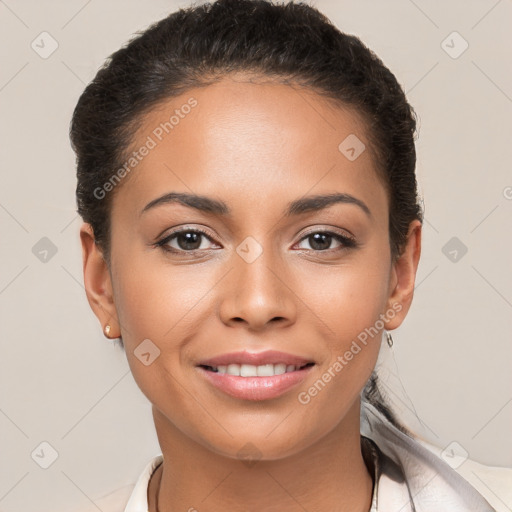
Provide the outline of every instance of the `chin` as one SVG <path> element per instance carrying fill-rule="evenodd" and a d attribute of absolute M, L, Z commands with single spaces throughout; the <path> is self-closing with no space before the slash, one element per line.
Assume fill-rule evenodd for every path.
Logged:
<path fill-rule="evenodd" d="M 306 449 L 317 440 L 321 439 L 323 432 L 312 433 L 308 434 L 299 428 L 293 431 L 284 428 L 275 423 L 273 427 L 276 431 L 264 429 L 262 432 L 256 429 L 252 432 L 246 429 L 237 433 L 226 428 L 233 436 L 226 435 L 221 439 L 211 439 L 203 438 L 202 444 L 211 451 L 222 456 L 247 462 L 247 466 L 252 466 L 258 461 L 273 461 L 283 459 L 297 454 Z M 279 428 L 280 432 L 276 433 Z"/>

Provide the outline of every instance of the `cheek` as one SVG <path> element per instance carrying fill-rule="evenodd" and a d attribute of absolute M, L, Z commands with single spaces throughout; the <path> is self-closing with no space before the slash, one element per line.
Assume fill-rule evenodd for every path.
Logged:
<path fill-rule="evenodd" d="M 126 355 L 135 380 L 142 391 L 151 402 L 168 402 L 172 396 L 171 405 L 186 409 L 191 397 L 183 390 L 183 383 L 187 382 L 188 344 L 195 334 L 199 336 L 198 325 L 202 317 L 207 316 L 212 305 L 208 294 L 220 278 L 205 267 L 201 270 L 190 265 L 167 265 L 163 259 L 158 259 L 158 264 L 150 262 L 156 259 L 132 254 L 116 264 L 115 285 L 115 299 Z"/>
<path fill-rule="evenodd" d="M 126 356 L 134 379 L 141 391 L 158 410 L 166 410 L 174 425 L 182 431 L 193 431 L 189 419 L 198 416 L 197 404 L 192 398 L 186 385 L 187 377 L 181 366 L 182 349 L 187 340 L 193 325 L 193 316 L 190 312 L 207 290 L 205 282 L 199 288 L 191 281 L 189 276 L 185 279 L 186 270 L 166 272 L 166 265 L 160 265 L 158 269 L 148 263 L 148 259 L 134 257 L 128 258 L 117 266 L 115 293 L 116 297 L 116 307 L 121 327 Z"/>
<path fill-rule="evenodd" d="M 386 301 L 385 284 L 375 277 L 357 277 L 352 275 L 331 279 L 324 295 L 317 297 L 318 303 L 315 310 L 320 312 L 321 320 L 327 326 L 322 336 L 330 355 L 317 370 L 315 379 L 305 387 L 299 390 L 297 398 L 302 410 L 304 428 L 316 432 L 320 429 L 326 432 L 340 421 L 349 411 L 370 377 L 377 361 L 381 343 L 382 331 L 380 316 Z"/>
<path fill-rule="evenodd" d="M 310 310 L 315 314 L 311 317 L 321 326 L 322 338 L 330 353 L 330 357 L 323 362 L 318 375 L 323 380 L 317 385 L 318 390 L 312 390 L 304 400 L 318 396 L 317 405 L 321 407 L 336 404 L 342 408 L 361 391 L 372 372 L 378 356 L 384 324 L 381 315 L 385 309 L 388 296 L 387 292 L 389 275 L 388 262 L 375 257 L 354 258 L 342 266 L 333 267 L 324 273 L 317 273 L 313 284 L 309 287 L 303 284 L 299 293 Z M 296 282 L 308 283 L 305 275 Z"/>
<path fill-rule="evenodd" d="M 379 259 L 377 250 L 350 254 L 341 265 L 320 268 L 318 267 L 313 271 L 309 265 L 301 265 L 294 274 L 296 277 L 294 285 L 296 293 L 307 307 L 322 324 L 325 337 L 329 342 L 332 350 L 341 353 L 345 351 L 344 346 L 366 329 L 375 324 L 386 305 L 388 297 L 389 269 L 387 260 Z"/>
<path fill-rule="evenodd" d="M 119 264 L 117 270 L 115 292 L 116 309 L 123 329 L 124 328 L 123 338 L 129 346 L 134 346 L 147 338 L 160 342 L 174 338 L 178 332 L 182 333 L 193 324 L 194 312 L 213 285 L 215 280 L 205 266 L 203 271 L 190 265 L 172 265 L 159 258 L 136 255 L 132 258 L 128 258 Z"/>

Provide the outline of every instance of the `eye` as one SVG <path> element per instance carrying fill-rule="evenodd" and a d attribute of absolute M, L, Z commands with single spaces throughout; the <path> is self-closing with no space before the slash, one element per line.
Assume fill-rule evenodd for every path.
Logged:
<path fill-rule="evenodd" d="M 189 229 L 176 230 L 155 244 L 166 251 L 175 253 L 184 252 L 192 252 L 207 249 L 209 249 L 203 245 L 204 238 L 213 243 L 213 241 L 209 235 L 204 231 L 200 229 Z M 171 244 L 175 242 L 175 246 Z"/>
<path fill-rule="evenodd" d="M 209 249 L 207 240 L 216 245 L 207 232 L 197 228 L 188 228 L 175 231 L 169 234 L 154 245 L 162 248 L 162 250 L 173 253 L 193 253 L 197 251 L 205 250 Z M 336 251 L 356 247 L 357 243 L 353 238 L 331 231 L 317 231 L 308 232 L 299 243 L 306 241 L 310 243 L 311 250 L 315 252 L 332 251 Z M 337 242 L 339 246 L 332 248 L 331 246 L 333 242 Z"/>
<path fill-rule="evenodd" d="M 336 251 L 356 247 L 356 243 L 354 239 L 341 234 L 329 231 L 314 231 L 307 234 L 301 240 L 301 242 L 307 240 L 312 248 L 315 252 L 331 250 Z M 333 249 L 330 247 L 333 241 L 338 242 L 341 246 Z"/>

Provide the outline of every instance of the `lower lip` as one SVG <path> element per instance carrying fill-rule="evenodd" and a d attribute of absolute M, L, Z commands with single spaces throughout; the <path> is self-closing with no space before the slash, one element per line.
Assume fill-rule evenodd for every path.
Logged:
<path fill-rule="evenodd" d="M 273 399 L 283 394 L 304 381 L 307 376 L 314 365 L 301 369 L 279 375 L 264 377 L 243 377 L 209 371 L 202 367 L 197 367 L 201 373 L 209 382 L 222 391 L 231 396 L 239 399 L 259 401 Z"/>

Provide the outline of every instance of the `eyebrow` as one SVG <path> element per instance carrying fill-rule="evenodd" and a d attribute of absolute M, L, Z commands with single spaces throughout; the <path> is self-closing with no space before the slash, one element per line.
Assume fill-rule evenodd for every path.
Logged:
<path fill-rule="evenodd" d="M 197 194 L 170 192 L 149 202 L 141 211 L 140 215 L 157 206 L 172 203 L 178 203 L 183 205 L 206 213 L 223 216 L 229 216 L 233 213 L 225 202 Z M 283 215 L 288 217 L 314 211 L 319 211 L 338 203 L 353 204 L 361 208 L 368 217 L 372 217 L 371 211 L 363 201 L 349 194 L 343 193 L 331 193 L 333 194 L 316 195 L 300 198 L 289 203 Z"/>

